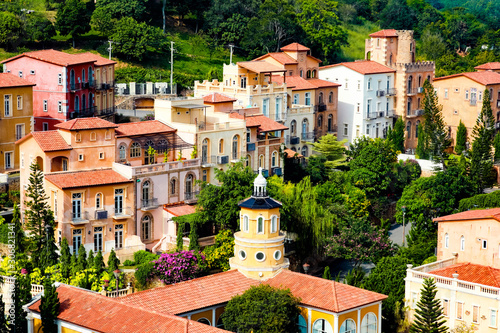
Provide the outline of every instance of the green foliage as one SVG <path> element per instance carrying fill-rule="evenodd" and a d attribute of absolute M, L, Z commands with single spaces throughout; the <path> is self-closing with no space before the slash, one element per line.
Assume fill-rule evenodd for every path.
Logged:
<path fill-rule="evenodd" d="M 54 224 L 53 220 L 53 216 L 51 211 L 49 211 L 48 218 L 53 221 L 47 225 L 46 230 L 46 239 L 44 247 L 42 249 L 40 256 L 41 259 L 40 266 L 44 271 L 48 267 L 52 266 L 57 264 L 59 256 L 57 253 L 57 248 L 54 237 L 54 232 L 52 226 L 50 226 Z"/>
<path fill-rule="evenodd" d="M 112 249 L 109 255 L 107 264 L 107 268 L 108 272 L 112 273 L 113 271 L 117 270 L 120 264 L 120 260 L 118 259 L 114 250 L 115 249 Z"/>
<path fill-rule="evenodd" d="M 403 119 L 399 117 L 394 125 L 394 129 L 389 128 L 388 132 L 387 133 L 387 140 L 391 142 L 394 146 L 396 150 L 397 151 L 401 152 L 405 152 L 404 142 L 405 140 L 405 127 Z"/>
<path fill-rule="evenodd" d="M 234 238 L 231 230 L 225 229 L 227 230 L 221 230 L 215 237 L 215 244 L 212 246 L 206 247 L 203 251 L 207 265 L 209 269 L 215 269 L 223 271 L 226 271 L 230 269 L 229 262 L 229 258 L 234 257 Z"/>
<path fill-rule="evenodd" d="M 473 135 L 474 140 L 472 144 L 470 175 L 475 186 L 477 193 L 482 193 L 485 188 L 492 185 L 494 181 L 492 175 L 493 159 L 492 150 L 494 131 L 495 131 L 494 127 L 495 119 L 491 107 L 489 90 L 487 88 L 484 92 L 481 111 L 477 118 L 476 123 L 473 129 Z"/>
<path fill-rule="evenodd" d="M 331 272 L 330 271 L 330 267 L 328 266 L 326 266 L 323 273 L 323 278 L 328 280 L 332 280 Z"/>
<path fill-rule="evenodd" d="M 27 325 L 26 314 L 22 306 L 30 302 L 32 298 L 31 293 L 31 281 L 28 275 L 20 274 L 22 275 L 17 276 L 15 281 L 14 288 L 14 295 L 13 295 L 15 319 L 13 324 L 14 332 L 27 332 Z"/>
<path fill-rule="evenodd" d="M 94 264 L 94 255 L 93 250 L 90 250 L 88 254 L 86 267 L 89 268 L 93 268 Z"/>
<path fill-rule="evenodd" d="M 21 221 L 20 217 L 19 206 L 16 204 L 14 204 L 13 214 L 11 222 L 8 226 L 8 231 L 14 233 L 13 238 L 11 234 L 11 237 L 9 238 L 15 242 L 15 246 L 14 248 L 17 260 L 21 259 L 26 258 L 27 246 L 28 246 L 27 239 L 24 232 Z M 1 222 L 3 226 L 4 221 L 2 217 Z"/>
<path fill-rule="evenodd" d="M 148 163 L 149 165 L 157 163 L 156 162 L 157 151 L 152 147 L 150 145 L 145 153 L 146 157 L 148 157 Z"/>
<path fill-rule="evenodd" d="M 20 20 L 13 13 L 7 12 L 0 12 L 0 45 L 10 50 L 15 50 L 17 46 L 21 40 L 22 28 L 22 24 Z"/>
<path fill-rule="evenodd" d="M 433 278 L 428 279 L 424 279 L 420 300 L 417 302 L 417 306 L 415 310 L 415 319 L 412 326 L 410 328 L 410 333 L 445 333 L 449 329 L 445 326 L 446 320 L 443 314 L 443 310 L 440 299 L 436 299 L 437 289 Z"/>
<path fill-rule="evenodd" d="M 459 155 L 460 155 L 466 150 L 467 134 L 467 130 L 465 126 L 460 119 L 459 125 L 457 131 L 456 137 L 455 152 Z"/>
<path fill-rule="evenodd" d="M 56 28 L 62 35 L 66 35 L 70 34 L 74 38 L 79 36 L 89 31 L 90 29 L 90 16 L 87 9 L 85 2 L 81 0 L 65 0 L 63 6 L 57 11 L 56 20 Z"/>
<path fill-rule="evenodd" d="M 144 250 L 140 250 L 135 252 L 134 253 L 134 264 L 139 265 L 144 263 L 148 263 L 152 261 L 157 260 L 159 257 L 159 255 Z"/>
<path fill-rule="evenodd" d="M 421 159 L 428 159 L 429 155 L 427 149 L 427 141 L 425 136 L 424 127 L 422 124 L 420 127 L 419 125 L 417 130 L 418 136 L 418 138 L 416 150 L 416 158 Z"/>
<path fill-rule="evenodd" d="M 50 20 L 43 15 L 36 12 L 31 14 L 27 17 L 25 31 L 26 31 L 26 35 L 30 41 L 46 42 L 56 35 L 56 31 L 54 26 Z"/>
<path fill-rule="evenodd" d="M 87 267 L 87 255 L 86 250 L 83 244 L 81 244 L 78 250 L 77 259 L 77 271 L 82 271 L 86 269 Z"/>
<path fill-rule="evenodd" d="M 54 285 L 53 285 L 48 278 L 44 284 L 44 293 L 41 299 L 40 311 L 42 326 L 44 332 L 56 332 L 58 329 L 58 324 L 56 324 L 56 320 L 59 313 L 59 309 L 60 303 L 58 298 L 58 294 Z"/>
<path fill-rule="evenodd" d="M 345 275 L 343 283 L 353 286 L 361 288 L 363 286 L 363 282 L 365 278 L 365 274 L 364 270 L 360 267 L 355 267 L 349 271 L 348 274 Z"/>
<path fill-rule="evenodd" d="M 105 7 L 97 6 L 97 7 L 92 14 L 90 22 L 91 27 L 96 31 L 100 32 L 104 36 L 108 36 L 112 34 L 114 30 L 115 25 L 117 21 L 116 19 L 112 17 L 112 13 Z"/>
<path fill-rule="evenodd" d="M 141 21 L 146 19 L 147 9 L 147 0 L 129 0 L 125 1 L 121 0 L 101 0 L 96 3 L 96 10 L 100 9 L 101 10 L 108 12 L 113 19 L 119 19 L 125 17 L 131 17 L 137 21 Z"/>
<path fill-rule="evenodd" d="M 9 326 L 9 324 L 5 315 L 4 316 L 5 310 L 5 304 L 3 300 L 3 295 L 0 295 L 0 333 L 8 333 L 10 330 L 8 324 Z"/>
<path fill-rule="evenodd" d="M 152 262 L 147 262 L 140 264 L 137 268 L 134 274 L 136 285 L 139 289 L 146 289 L 148 282 L 153 278 L 154 274 L 154 263 Z"/>
<path fill-rule="evenodd" d="M 277 289 L 265 284 L 260 285 L 251 287 L 241 295 L 234 296 L 228 303 L 222 316 L 225 329 L 231 331 L 261 333 L 268 332 L 279 333 L 298 332 L 297 322 L 300 311 L 299 305 L 300 300 L 293 296 L 289 289 Z"/>
<path fill-rule="evenodd" d="M 327 160 L 325 156 L 319 155 L 311 155 L 308 160 L 305 171 L 305 175 L 301 179 L 303 179 L 306 175 L 310 177 L 311 182 L 314 184 L 318 184 L 323 183 L 328 179 L 329 171 L 326 165 Z"/>
<path fill-rule="evenodd" d="M 494 138 L 493 146 L 494 148 L 494 162 L 496 163 L 500 162 L 500 133 L 497 133 Z"/>
<path fill-rule="evenodd" d="M 94 264 L 93 268 L 100 274 L 105 268 L 105 266 L 103 256 L 101 251 L 99 250 L 94 259 Z"/>
<path fill-rule="evenodd" d="M 469 198 L 465 198 L 460 200 L 458 210 L 462 212 L 463 211 L 475 209 L 483 209 L 500 207 L 500 191 L 496 191 L 486 194 L 480 194 L 473 196 Z"/>
<path fill-rule="evenodd" d="M 407 242 L 407 246 L 400 248 L 399 256 L 407 258 L 409 262 L 415 266 L 420 266 L 425 260 L 434 255 L 435 249 L 437 246 L 437 233 L 433 230 L 420 230 L 415 226 L 413 224 L 406 238 Z"/>
<path fill-rule="evenodd" d="M 61 242 L 61 246 L 60 253 L 61 253 L 60 260 L 61 273 L 62 275 L 65 279 L 69 279 L 71 274 L 71 254 L 69 246 L 66 238 L 63 238 Z"/>
<path fill-rule="evenodd" d="M 424 265 L 435 262 L 437 261 L 437 257 L 436 256 L 432 256 L 426 259 L 422 262 L 422 265 Z"/>
<path fill-rule="evenodd" d="M 406 0 L 389 0 L 387 4 L 380 14 L 380 23 L 382 28 L 392 28 L 398 30 L 408 30 L 412 29 L 416 22 L 416 17 L 414 12 L 408 5 Z"/>
<path fill-rule="evenodd" d="M 313 146 L 312 150 L 318 153 L 326 158 L 325 165 L 329 168 L 335 168 L 339 166 L 344 165 L 346 160 L 345 153 L 346 149 L 345 144 L 347 142 L 347 138 L 341 141 L 337 141 L 337 137 L 332 134 L 327 134 L 319 138 L 318 142 L 312 143 L 307 143 Z"/>
<path fill-rule="evenodd" d="M 97 272 L 94 268 L 89 268 L 77 272 L 71 279 L 69 283 L 74 286 L 90 290 L 96 291 L 100 291 L 102 284 L 101 279 L 102 275 Z"/>

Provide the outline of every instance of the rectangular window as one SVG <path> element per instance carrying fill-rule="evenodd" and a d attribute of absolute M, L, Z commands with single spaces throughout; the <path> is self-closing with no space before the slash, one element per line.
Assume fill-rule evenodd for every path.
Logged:
<path fill-rule="evenodd" d="M 479 311 L 480 311 L 479 306 L 475 305 L 473 305 L 472 320 L 473 323 L 478 323 L 479 321 L 479 316 L 480 318 Z"/>
<path fill-rule="evenodd" d="M 84 161 L 84 155 L 83 154 L 79 154 L 78 157 L 78 161 Z"/>
<path fill-rule="evenodd" d="M 360 90 L 361 88 L 361 83 L 359 79 L 357 82 L 357 90 Z"/>
<path fill-rule="evenodd" d="M 72 219 L 75 220 L 81 219 L 82 197 L 82 193 L 73 193 L 72 196 Z"/>
<path fill-rule="evenodd" d="M 21 169 L 22 168 L 24 168 L 24 154 L 22 151 L 20 158 Z"/>
<path fill-rule="evenodd" d="M 264 218 L 262 217 L 258 217 L 257 222 L 257 233 L 261 234 L 264 233 Z"/>
<path fill-rule="evenodd" d="M 469 90 L 465 90 L 465 99 L 468 100 L 469 98 Z"/>
<path fill-rule="evenodd" d="M 275 120 L 277 121 L 281 119 L 280 114 L 281 116 L 282 106 L 282 99 L 280 98 L 276 98 L 275 113 Z"/>
<path fill-rule="evenodd" d="M 359 137 L 360 135 L 360 126 L 358 125 L 356 125 L 356 137 Z"/>
<path fill-rule="evenodd" d="M 311 95 L 308 91 L 306 94 L 305 92 L 305 105 L 311 105 Z"/>
<path fill-rule="evenodd" d="M 23 76 L 23 72 L 21 71 L 18 72 L 20 78 L 24 77 Z"/>
<path fill-rule="evenodd" d="M 246 88 L 247 83 L 247 79 L 246 77 L 242 77 L 240 80 L 241 88 Z"/>
<path fill-rule="evenodd" d="M 62 169 L 63 171 L 67 171 L 68 169 L 68 158 L 67 160 L 66 158 L 62 160 Z"/>
<path fill-rule="evenodd" d="M 17 96 L 17 110 L 22 110 L 23 108 L 23 97 L 21 96 Z"/>
<path fill-rule="evenodd" d="M 348 136 L 348 124 L 344 124 L 343 133 L 344 136 Z"/>
<path fill-rule="evenodd" d="M 447 99 L 448 99 L 448 89 L 444 89 L 444 98 Z"/>
<path fill-rule="evenodd" d="M 62 239 L 62 231 L 60 230 L 58 230 L 58 245 L 61 245 Z"/>
<path fill-rule="evenodd" d="M 371 116 L 370 115 L 371 109 L 371 100 L 367 100 L 367 117 Z"/>
<path fill-rule="evenodd" d="M 19 140 L 24 137 L 25 133 L 25 125 L 23 124 L 16 124 L 16 141 Z"/>
<path fill-rule="evenodd" d="M 263 102 L 262 111 L 264 115 L 264 116 L 268 117 L 269 115 L 269 99 L 264 99 Z"/>
<path fill-rule="evenodd" d="M 63 82 L 62 78 L 62 74 L 58 74 L 58 85 L 62 85 L 62 80 Z"/>
<path fill-rule="evenodd" d="M 449 316 L 449 300 L 445 299 L 443 299 L 443 315 L 447 317 Z"/>
<path fill-rule="evenodd" d="M 123 199 L 124 189 L 115 189 L 115 196 L 114 201 L 115 215 L 123 214 Z"/>
<path fill-rule="evenodd" d="M 123 246 L 123 224 L 119 224 L 115 225 L 115 249 L 121 249 Z"/>
<path fill-rule="evenodd" d="M 48 111 L 48 102 L 47 100 L 43 100 L 43 111 L 46 112 Z"/>
<path fill-rule="evenodd" d="M 361 112 L 360 111 L 360 103 L 357 103 L 356 110 L 357 113 Z"/>
<path fill-rule="evenodd" d="M 48 123 L 44 122 L 42 125 L 43 127 L 43 131 L 48 131 L 49 128 Z"/>
<path fill-rule="evenodd" d="M 99 159 L 102 159 L 100 160 L 104 159 L 105 154 L 103 153 L 105 152 L 100 152 L 99 155 Z"/>
<path fill-rule="evenodd" d="M 11 95 L 4 95 L 4 114 L 6 117 L 11 116 Z"/>
<path fill-rule="evenodd" d="M 346 89 L 347 91 L 348 87 L 348 79 L 345 79 L 345 85 L 344 89 Z"/>
<path fill-rule="evenodd" d="M 13 168 L 13 152 L 5 152 L 5 169 L 9 169 Z"/>
<path fill-rule="evenodd" d="M 456 319 L 462 320 L 463 318 L 463 303 L 461 302 L 457 302 L 456 305 Z"/>
<path fill-rule="evenodd" d="M 64 112 L 63 111 L 62 101 L 58 101 L 58 112 L 60 113 Z"/>
<path fill-rule="evenodd" d="M 78 250 L 81 244 L 82 240 L 82 229 L 74 229 L 73 232 L 73 242 L 72 247 L 73 253 L 78 254 Z"/>
<path fill-rule="evenodd" d="M 370 126 L 368 123 L 366 126 L 366 135 L 370 136 L 369 135 L 370 133 Z"/>
<path fill-rule="evenodd" d="M 482 249 L 487 249 L 487 240 L 484 240 L 483 238 L 482 243 Z"/>
<path fill-rule="evenodd" d="M 103 249 L 102 245 L 103 243 L 103 237 L 102 230 L 103 232 L 103 227 L 94 227 L 94 252 L 102 251 Z"/>
<path fill-rule="evenodd" d="M 294 94 L 293 100 L 293 104 L 299 104 L 300 99 L 299 98 L 299 94 Z"/>
<path fill-rule="evenodd" d="M 497 326 L 497 310 L 495 309 L 490 309 L 490 321 L 489 326 L 492 327 L 496 328 Z"/>

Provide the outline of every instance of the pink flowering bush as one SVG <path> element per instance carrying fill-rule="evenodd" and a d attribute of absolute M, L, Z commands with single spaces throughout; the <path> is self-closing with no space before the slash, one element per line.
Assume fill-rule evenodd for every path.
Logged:
<path fill-rule="evenodd" d="M 200 252 L 188 251 L 181 251 L 174 253 L 166 253 L 161 255 L 159 259 L 153 261 L 155 274 L 166 284 L 172 284 L 196 278 L 204 265 L 205 257 Z"/>

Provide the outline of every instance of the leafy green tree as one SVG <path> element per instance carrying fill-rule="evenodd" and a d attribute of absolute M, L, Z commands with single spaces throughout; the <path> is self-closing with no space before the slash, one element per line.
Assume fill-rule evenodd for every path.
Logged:
<path fill-rule="evenodd" d="M 396 150 L 401 152 L 405 152 L 404 142 L 405 140 L 405 127 L 404 122 L 401 117 L 399 117 L 394 125 L 394 129 L 389 128 L 387 135 L 387 140 L 391 142 L 394 146 Z"/>
<path fill-rule="evenodd" d="M 423 85 L 424 93 L 424 97 L 422 103 L 424 111 L 424 124 L 423 126 L 425 134 L 425 139 L 427 142 L 428 153 L 442 164 L 443 169 L 446 169 L 445 160 L 447 156 L 446 150 L 451 146 L 451 141 L 442 113 L 442 106 L 438 104 L 438 99 L 434 88 L 428 80 L 426 80 Z"/>
<path fill-rule="evenodd" d="M 77 263 L 78 262 L 78 258 L 76 252 L 73 252 L 72 256 L 71 257 L 70 273 L 71 277 L 77 276 L 76 275 L 77 273 L 81 271 L 81 270 Z"/>
<path fill-rule="evenodd" d="M 412 30 L 416 22 L 415 12 L 409 7 L 406 0 L 389 0 L 387 4 L 380 14 L 380 24 L 382 28 L 392 28 L 398 30 Z"/>
<path fill-rule="evenodd" d="M 96 255 L 94 259 L 94 266 L 93 266 L 97 273 L 97 274 L 101 274 L 104 271 L 105 267 L 103 256 L 101 251 L 99 250 Z"/>
<path fill-rule="evenodd" d="M 54 26 L 51 21 L 42 14 L 36 12 L 29 15 L 26 22 L 26 29 L 25 27 L 27 37 L 31 41 L 45 42 L 49 41 L 52 37 L 56 35 L 56 31 Z"/>
<path fill-rule="evenodd" d="M 231 331 L 260 333 L 269 332 L 281 332 L 285 333 L 298 331 L 297 323 L 300 312 L 299 304 L 300 300 L 293 296 L 289 289 L 278 289 L 265 284 L 251 287 L 241 295 L 234 296 L 228 303 L 222 316 L 225 329 Z"/>
<path fill-rule="evenodd" d="M 311 155 L 308 159 L 307 165 L 306 165 L 304 177 L 300 178 L 302 179 L 308 175 L 310 179 L 313 184 L 319 184 L 324 183 L 328 179 L 330 167 L 329 169 L 326 165 L 327 161 L 328 162 L 325 156 L 321 155 Z"/>
<path fill-rule="evenodd" d="M 472 144 L 471 159 L 471 165 L 470 174 L 476 188 L 477 193 L 482 193 L 483 189 L 492 184 L 493 182 L 491 175 L 493 163 L 492 147 L 493 143 L 494 127 L 495 120 L 492 112 L 489 91 L 487 88 L 484 92 L 483 99 L 482 108 L 475 125 L 473 129 L 473 135 L 474 140 Z"/>
<path fill-rule="evenodd" d="M 108 272 L 110 272 L 110 273 L 118 269 L 119 265 L 120 265 L 120 261 L 117 257 L 115 252 L 114 249 L 112 249 L 109 256 L 107 264 L 108 268 Z"/>
<path fill-rule="evenodd" d="M 60 267 L 63 278 L 68 279 L 70 278 L 71 274 L 71 270 L 72 258 L 70 249 L 66 238 L 63 238 L 61 242 L 61 246 L 60 253 L 61 253 L 60 260 Z"/>
<path fill-rule="evenodd" d="M 460 155 L 466 150 L 467 134 L 467 130 L 465 126 L 460 119 L 459 125 L 457 129 L 456 141 L 455 148 L 455 152 L 459 155 Z"/>
<path fill-rule="evenodd" d="M 73 40 L 73 48 L 75 43 L 75 38 L 89 31 L 90 29 L 90 17 L 87 10 L 86 4 L 81 0 L 65 0 L 63 6 L 57 11 L 56 18 L 56 29 L 63 35 L 71 35 Z"/>
<path fill-rule="evenodd" d="M 443 333 L 448 332 L 448 328 L 445 326 L 446 320 L 444 317 L 442 305 L 440 300 L 436 299 L 437 289 L 433 278 L 424 279 L 420 300 L 417 302 L 417 306 L 415 310 L 415 319 L 412 326 L 410 328 L 410 333 Z"/>
<path fill-rule="evenodd" d="M 86 267 L 89 268 L 89 269 L 94 267 L 94 255 L 92 250 L 90 250 L 88 254 L 87 263 Z"/>
<path fill-rule="evenodd" d="M 424 127 L 425 126 L 421 125 L 417 127 L 418 138 L 416 150 L 416 157 L 419 159 L 428 159 L 427 142 L 427 140 L 425 136 Z"/>
<path fill-rule="evenodd" d="M 113 18 L 112 12 L 109 11 L 107 7 L 97 6 L 91 17 L 90 24 L 93 29 L 99 32 L 104 36 L 108 36 L 112 34 L 117 20 L 116 18 Z M 100 4 L 100 1 L 97 3 Z"/>
<path fill-rule="evenodd" d="M 215 237 L 215 245 L 206 247 L 203 251 L 204 256 L 209 269 L 218 269 L 222 271 L 226 271 L 230 269 L 229 262 L 229 258 L 234 257 L 234 239 L 233 234 L 231 230 L 225 229 L 227 230 L 221 230 Z"/>
<path fill-rule="evenodd" d="M 345 164 L 346 159 L 345 154 L 346 149 L 345 144 L 347 142 L 347 138 L 341 141 L 337 141 L 337 137 L 332 134 L 326 134 L 319 139 L 318 142 L 312 143 L 307 143 L 313 146 L 312 150 L 327 158 L 326 159 L 325 165 L 330 168 L 334 168 Z"/>
<path fill-rule="evenodd" d="M 124 17 L 130 17 L 137 21 L 141 22 L 147 18 L 147 0 L 101 0 L 96 2 L 96 10 L 105 11 L 109 13 L 113 19 L 120 19 Z"/>
<path fill-rule="evenodd" d="M 22 34 L 22 24 L 20 20 L 12 13 L 8 12 L 0 12 L 0 45 L 4 46 L 8 50 L 15 50 L 17 46 L 21 42 Z"/>
<path fill-rule="evenodd" d="M 495 136 L 493 144 L 494 150 L 494 159 L 495 163 L 498 163 L 500 160 L 500 133 L 497 133 Z"/>
<path fill-rule="evenodd" d="M 425 29 L 422 35 L 422 41 L 421 52 L 425 54 L 427 59 L 435 61 L 441 57 L 446 53 L 448 46 L 445 40 L 445 38 L 439 30 L 435 31 L 432 29 Z"/>
<path fill-rule="evenodd" d="M 44 293 L 41 299 L 40 311 L 42 326 L 44 332 L 57 332 L 58 328 L 56 321 L 59 314 L 59 310 L 60 304 L 58 297 L 58 293 L 55 286 L 52 283 L 50 279 L 44 279 Z"/>
<path fill-rule="evenodd" d="M 55 243 L 54 232 L 52 226 L 53 222 L 46 226 L 46 240 L 41 252 L 41 266 L 40 266 L 43 272 L 47 268 L 56 265 L 58 262 L 59 255 L 57 253 L 57 247 Z M 48 218 L 53 220 L 52 212 L 49 210 Z"/>

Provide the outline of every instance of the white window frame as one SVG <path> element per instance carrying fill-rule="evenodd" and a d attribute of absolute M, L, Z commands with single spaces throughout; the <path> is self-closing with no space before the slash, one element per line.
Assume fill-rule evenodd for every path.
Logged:
<path fill-rule="evenodd" d="M 49 130 L 49 126 L 47 122 L 43 122 L 42 125 L 42 129 L 43 131 L 47 131 Z"/>
<path fill-rule="evenodd" d="M 368 312 L 370 313 L 366 313 L 362 320 L 360 329 L 360 333 L 377 333 L 378 325 L 377 327 L 378 321 L 378 319 L 374 312 Z M 373 319 L 374 316 L 375 322 L 376 323 L 370 322 L 368 320 Z M 375 330 L 371 329 L 371 330 L 369 329 L 374 327 L 372 326 L 375 325 Z"/>
<path fill-rule="evenodd" d="M 444 237 L 444 247 L 447 248 L 449 247 L 449 236 L 447 232 Z"/>
<path fill-rule="evenodd" d="M 333 333 L 333 329 L 331 325 L 327 320 L 323 318 L 319 318 L 313 323 L 312 328 L 312 332 L 315 333 Z M 322 327 L 320 328 L 316 327 L 319 326 L 316 324 L 321 324 Z"/>
<path fill-rule="evenodd" d="M 78 157 L 78 161 L 84 161 L 84 154 L 79 154 Z"/>
<path fill-rule="evenodd" d="M 12 99 L 12 95 L 8 94 L 10 95 L 4 95 L 4 115 L 5 117 L 9 117 L 12 116 L 12 105 L 11 101 Z"/>
<path fill-rule="evenodd" d="M 456 301 L 456 309 L 455 318 L 458 320 L 464 320 L 464 302 L 462 301 Z M 461 305 L 461 311 L 459 314 L 459 305 Z M 459 316 L 460 314 L 460 318 Z"/>
<path fill-rule="evenodd" d="M 278 227 L 278 219 L 277 215 L 273 215 L 272 217 L 271 215 L 271 222 L 270 233 L 275 233 L 279 230 Z"/>
<path fill-rule="evenodd" d="M 13 169 L 14 167 L 14 152 L 12 151 L 6 151 L 4 154 L 4 168 L 7 169 Z"/>
<path fill-rule="evenodd" d="M 260 216 L 257 218 L 256 229 L 256 233 L 259 234 L 264 234 L 265 232 L 265 222 L 264 217 Z M 262 231 L 258 231 L 260 230 L 260 226 L 262 226 Z M 263 222 L 262 223 L 262 224 L 259 223 Z"/>
<path fill-rule="evenodd" d="M 300 95 L 298 94 L 294 94 L 293 97 L 293 104 L 299 104 L 300 102 Z"/>
<path fill-rule="evenodd" d="M 25 124 L 16 124 L 15 127 L 15 131 L 16 141 L 24 137 L 25 135 Z M 18 130 L 19 129 L 21 130 Z"/>
<path fill-rule="evenodd" d="M 309 105 L 307 106 L 311 105 L 311 94 L 310 92 L 306 92 L 305 95 L 305 105 Z"/>
<path fill-rule="evenodd" d="M 257 251 L 255 254 L 255 260 L 259 262 L 262 262 L 266 260 L 266 256 L 264 252 L 260 251 Z M 258 259 L 257 256 L 259 254 L 263 254 L 263 258 L 262 259 Z"/>
<path fill-rule="evenodd" d="M 249 231 L 249 219 L 248 215 L 243 215 L 242 219 L 242 223 L 241 230 L 248 233 Z"/>
<path fill-rule="evenodd" d="M 63 112 L 63 108 L 62 101 L 58 101 L 58 112 L 61 113 Z"/>
<path fill-rule="evenodd" d="M 43 100 L 43 110 L 44 112 L 48 112 L 48 100 Z"/>
<path fill-rule="evenodd" d="M 461 251 L 465 251 L 465 237 L 463 236 L 461 236 L 460 241 L 460 249 Z"/>
<path fill-rule="evenodd" d="M 58 76 L 58 85 L 62 85 L 63 83 L 63 78 L 61 73 L 59 73 Z"/>
<path fill-rule="evenodd" d="M 487 249 L 487 240 L 483 239 L 481 241 L 482 249 Z"/>
<path fill-rule="evenodd" d="M 22 110 L 23 108 L 23 96 L 19 95 L 17 97 L 17 110 Z"/>
<path fill-rule="evenodd" d="M 491 308 L 489 310 L 490 321 L 489 319 L 489 327 L 496 328 L 497 328 L 497 321 L 498 313 L 497 309 Z M 493 321 L 494 319 L 494 323 Z M 492 324 L 493 322 L 493 326 Z"/>
<path fill-rule="evenodd" d="M 480 305 L 474 304 L 472 306 L 471 321 L 472 323 L 477 324 L 480 322 L 480 316 L 481 318 L 480 311 Z M 477 312 L 476 321 L 474 321 L 474 310 L 477 309 Z"/>

